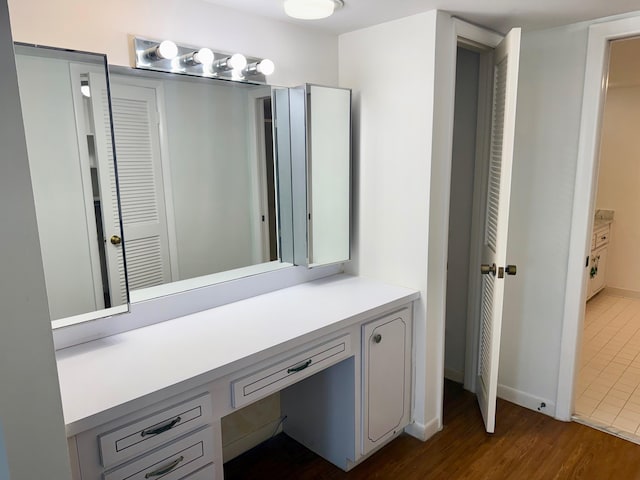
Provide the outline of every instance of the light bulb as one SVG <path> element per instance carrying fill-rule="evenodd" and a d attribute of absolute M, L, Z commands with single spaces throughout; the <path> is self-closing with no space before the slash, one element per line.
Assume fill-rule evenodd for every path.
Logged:
<path fill-rule="evenodd" d="M 211 65 L 214 60 L 214 52 L 210 49 L 205 47 L 200 49 L 193 54 L 193 59 L 194 63 L 206 65 Z"/>
<path fill-rule="evenodd" d="M 336 4 L 333 0 L 284 0 L 284 10 L 287 15 L 294 18 L 308 20 L 320 19 L 328 17 L 333 14 Z"/>
<path fill-rule="evenodd" d="M 170 60 L 175 58 L 178 54 L 178 49 L 177 45 L 173 42 L 169 40 L 164 40 L 156 47 L 155 52 L 156 56 L 161 59 L 165 59 Z"/>
<path fill-rule="evenodd" d="M 256 68 L 258 72 L 264 74 L 262 75 L 268 76 L 274 73 L 275 67 L 275 66 L 274 62 L 268 59 L 265 59 L 258 63 Z"/>
<path fill-rule="evenodd" d="M 228 61 L 228 65 L 234 70 L 240 71 L 246 67 L 247 63 L 246 57 L 244 55 L 236 53 L 237 54 L 232 55 Z"/>

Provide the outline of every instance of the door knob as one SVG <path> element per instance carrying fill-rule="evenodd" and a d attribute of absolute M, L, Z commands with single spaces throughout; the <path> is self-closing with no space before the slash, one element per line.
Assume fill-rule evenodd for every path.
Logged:
<path fill-rule="evenodd" d="M 122 240 L 120 236 L 116 235 L 112 235 L 110 239 L 110 241 L 113 245 L 117 245 L 121 244 Z"/>
<path fill-rule="evenodd" d="M 507 265 L 505 270 L 508 275 L 514 275 L 514 277 L 517 273 L 517 266 L 515 265 Z"/>
<path fill-rule="evenodd" d="M 494 276 L 496 275 L 497 268 L 495 262 L 491 265 L 485 264 L 481 264 L 481 274 L 485 275 L 490 274 Z"/>

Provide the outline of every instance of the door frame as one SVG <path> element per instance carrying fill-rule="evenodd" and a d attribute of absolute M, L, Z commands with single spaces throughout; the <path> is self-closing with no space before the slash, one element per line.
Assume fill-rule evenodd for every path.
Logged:
<path fill-rule="evenodd" d="M 429 394 L 437 401 L 437 424 L 433 421 L 423 426 L 412 423 L 405 429 L 414 436 L 425 439 L 437 432 L 442 425 L 442 413 L 444 386 L 444 359 L 445 337 L 448 235 L 453 129 L 453 120 L 455 100 L 455 74 L 457 58 L 457 45 L 463 39 L 479 46 L 495 48 L 504 37 L 500 34 L 439 12 L 437 19 L 437 30 L 443 27 L 442 38 L 435 38 L 438 45 L 442 42 L 442 48 L 437 49 L 435 61 L 436 68 L 434 108 L 434 117 L 440 120 L 433 125 L 433 143 L 431 155 L 428 236 L 427 269 L 427 281 L 426 290 L 430 298 L 426 305 L 426 316 L 429 320 L 427 329 L 434 327 L 432 333 L 437 339 L 438 351 L 434 353 L 437 359 L 437 377 L 433 385 L 428 387 Z M 414 398 L 414 411 L 424 406 L 424 402 Z M 423 386 L 416 380 L 416 390 Z M 415 361 L 425 361 L 418 357 Z M 413 334 L 420 335 L 420 331 Z"/>
<path fill-rule="evenodd" d="M 606 90 L 606 76 L 608 72 L 609 46 L 611 40 L 640 35 L 640 15 L 609 22 L 594 24 L 589 27 L 581 119 L 571 224 L 565 298 L 556 402 L 556 418 L 567 421 L 571 420 L 573 412 L 574 388 L 582 337 L 586 294 L 584 268 L 590 245 L 589 234 L 593 225 L 593 209 L 595 200 L 600 140 L 601 119 Z"/>

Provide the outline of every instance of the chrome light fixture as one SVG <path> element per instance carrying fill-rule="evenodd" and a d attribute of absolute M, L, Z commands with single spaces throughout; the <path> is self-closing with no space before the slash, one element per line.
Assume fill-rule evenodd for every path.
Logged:
<path fill-rule="evenodd" d="M 215 57 L 214 53 L 210 48 L 203 47 L 196 51 L 191 52 L 181 56 L 180 59 L 180 63 L 187 66 L 200 65 L 209 66 L 213 64 Z"/>
<path fill-rule="evenodd" d="M 292 18 L 308 20 L 312 20 L 325 18 L 331 16 L 335 10 L 343 7 L 345 3 L 341 0 L 284 0 L 283 4 L 285 13 Z"/>
<path fill-rule="evenodd" d="M 271 75 L 275 70 L 275 66 L 274 62 L 268 59 L 264 59 L 259 62 L 254 62 L 246 66 L 243 73 L 247 75 L 261 74 L 267 76 Z"/>
<path fill-rule="evenodd" d="M 141 69 L 183 74 L 194 76 L 219 78 L 227 80 L 256 83 L 266 83 L 266 77 L 274 72 L 275 66 L 271 60 L 245 56 L 239 53 L 232 53 L 216 52 L 207 47 L 196 47 L 188 45 L 180 45 L 168 40 L 161 41 L 137 37 L 133 37 L 133 42 L 135 62 L 135 67 Z"/>

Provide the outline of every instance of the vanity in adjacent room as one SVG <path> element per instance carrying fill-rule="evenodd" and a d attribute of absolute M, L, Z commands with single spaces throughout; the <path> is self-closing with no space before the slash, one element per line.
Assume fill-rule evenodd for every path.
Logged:
<path fill-rule="evenodd" d="M 23 44 L 16 45 L 16 58 L 43 261 L 54 331 L 62 402 L 75 480 L 178 479 L 207 480 L 224 478 L 223 420 L 277 393 L 283 432 L 344 470 L 349 470 L 399 434 L 411 422 L 413 310 L 416 291 L 342 274 L 342 264 L 350 258 L 351 201 L 351 92 L 346 89 L 309 85 L 291 88 L 267 86 L 263 77 L 274 66 L 264 59 L 239 60 L 238 54 L 208 52 L 200 48 L 135 38 L 134 51 L 138 69 L 109 68 L 104 55 Z M 41 78 L 49 78 L 48 89 L 41 89 Z"/>
<path fill-rule="evenodd" d="M 596 212 L 591 239 L 591 248 L 589 258 L 589 267 L 587 271 L 588 276 L 587 281 L 587 292 L 586 299 L 588 300 L 601 291 L 606 287 L 606 278 L 607 258 L 609 246 L 614 212 L 609 210 L 599 210 Z"/>

